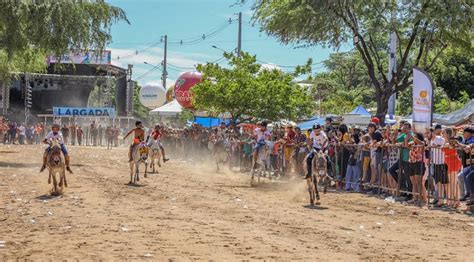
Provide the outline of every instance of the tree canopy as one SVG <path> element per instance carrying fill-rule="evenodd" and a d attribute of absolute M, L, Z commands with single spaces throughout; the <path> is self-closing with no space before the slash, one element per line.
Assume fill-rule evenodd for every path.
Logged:
<path fill-rule="evenodd" d="M 121 9 L 108 4 L 101 0 L 79 1 L 32 1 L 23 0 L 19 1 L 0 1 L 0 79 L 7 80 L 12 72 L 17 71 L 38 71 L 43 68 L 39 65 L 32 67 L 26 57 L 44 60 L 45 55 L 62 55 L 71 51 L 96 50 L 103 50 L 111 40 L 110 28 L 115 22 L 123 20 L 128 22 L 125 12 Z"/>
<path fill-rule="evenodd" d="M 244 52 L 242 52 L 240 57 L 230 53 L 225 53 L 224 55 L 228 61 L 230 68 L 224 67 L 214 63 L 201 64 L 197 66 L 197 70 L 203 73 L 203 78 L 202 82 L 191 89 L 193 95 L 193 104 L 199 110 L 203 110 L 213 113 L 229 113 L 233 120 L 241 119 L 245 116 L 271 120 L 285 119 L 294 120 L 311 115 L 314 108 L 314 103 L 311 97 L 310 90 L 299 85 L 293 81 L 295 74 L 284 73 L 280 70 L 276 69 L 271 70 L 265 69 L 257 62 L 256 57 Z"/>
<path fill-rule="evenodd" d="M 460 49 L 449 49 L 438 61 L 433 71 L 433 80 L 446 91 L 447 95 L 450 99 L 461 99 L 463 92 L 467 93 L 471 99 L 474 99 L 474 58 L 473 54 Z"/>
<path fill-rule="evenodd" d="M 355 48 L 362 59 L 368 77 L 375 92 L 378 116 L 384 118 L 388 108 L 388 99 L 393 93 L 402 91 L 412 84 L 412 66 L 418 66 L 429 72 L 433 67 L 436 61 L 446 48 L 451 46 L 460 47 L 472 53 L 472 1 L 440 1 L 422 0 L 418 1 L 336 0 L 332 1 L 316 0 L 268 1 L 257 0 L 254 5 L 254 19 L 261 24 L 262 30 L 273 36 L 277 36 L 282 43 L 295 43 L 301 45 L 315 45 L 328 46 L 338 49 L 343 44 L 353 42 Z M 387 45 L 390 31 L 396 32 L 398 40 L 396 56 L 398 66 L 390 81 L 387 77 L 388 60 L 387 55 Z"/>

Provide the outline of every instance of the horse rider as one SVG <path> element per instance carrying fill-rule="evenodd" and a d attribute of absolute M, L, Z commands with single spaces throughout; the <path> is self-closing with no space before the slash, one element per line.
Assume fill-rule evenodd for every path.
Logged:
<path fill-rule="evenodd" d="M 329 143 L 328 138 L 324 131 L 321 130 L 321 126 L 319 124 L 315 124 L 314 126 L 313 124 L 313 129 L 307 141 L 308 146 L 312 147 L 315 150 L 310 150 L 309 154 L 307 156 L 307 174 L 305 178 L 306 179 L 311 177 L 312 171 L 312 161 L 315 156 L 315 151 L 318 152 L 322 151 L 323 152 L 327 147 Z M 325 155 L 326 159 L 327 161 L 327 155 L 326 157 Z"/>
<path fill-rule="evenodd" d="M 135 128 L 131 130 L 127 133 L 123 139 L 125 140 L 130 134 L 134 133 L 134 139 L 130 147 L 128 155 L 129 157 L 129 162 L 132 162 L 133 160 L 132 153 L 135 146 L 139 144 L 145 140 L 145 133 L 143 125 L 141 121 L 136 121 L 135 126 Z"/>
<path fill-rule="evenodd" d="M 271 134 L 267 129 L 267 122 L 264 121 L 258 125 L 261 127 L 256 128 L 255 131 L 254 136 L 256 140 L 256 144 L 253 150 L 253 160 L 255 164 L 257 161 L 258 155 L 260 148 L 266 144 L 265 140 L 267 140 L 271 135 Z M 256 169 L 256 166 L 252 167 Z"/>
<path fill-rule="evenodd" d="M 48 141 L 53 140 L 57 140 L 60 145 L 60 147 L 65 159 L 66 168 L 68 172 L 73 173 L 70 167 L 70 158 L 68 152 L 64 143 L 64 139 L 62 134 L 60 131 L 60 125 L 55 123 L 52 126 L 52 131 L 49 132 L 43 140 L 42 142 L 46 144 L 47 144 L 51 143 Z M 41 173 L 45 170 L 47 161 L 48 155 L 51 150 L 50 146 L 46 148 L 46 149 L 43 156 L 43 164 L 40 170 Z"/>
<path fill-rule="evenodd" d="M 162 136 L 161 129 L 160 125 L 156 125 L 154 129 L 151 134 L 151 135 L 147 137 L 147 141 L 146 141 L 148 146 L 151 147 L 153 141 L 157 141 L 162 153 L 164 163 L 165 161 L 166 163 L 169 159 L 165 157 L 165 151 L 163 146 L 160 140 Z M 150 136 L 151 136 L 152 140 L 149 141 Z"/>

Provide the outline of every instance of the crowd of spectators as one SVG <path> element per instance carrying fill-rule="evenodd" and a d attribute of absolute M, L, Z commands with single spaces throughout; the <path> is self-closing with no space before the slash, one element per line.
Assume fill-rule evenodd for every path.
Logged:
<path fill-rule="evenodd" d="M 328 171 L 334 179 L 337 188 L 342 190 L 384 195 L 391 198 L 409 203 L 420 205 L 428 204 L 439 207 L 448 207 L 457 208 L 465 200 L 469 206 L 473 204 L 474 168 L 474 131 L 471 125 L 456 128 L 436 125 L 421 132 L 416 132 L 410 123 L 402 121 L 396 125 L 381 127 L 376 119 L 363 129 L 357 126 L 348 127 L 344 124 L 333 125 L 332 119 L 327 119 L 323 129 L 329 141 L 328 146 L 324 151 L 329 157 Z M 255 142 L 254 131 L 256 127 L 246 128 L 242 126 L 221 126 L 211 129 L 195 125 L 185 129 L 164 129 L 164 142 L 171 152 L 182 156 L 186 159 L 198 161 L 211 157 L 210 144 L 215 136 L 222 136 L 228 145 L 232 167 L 245 171 L 251 168 L 252 152 Z M 309 138 L 312 130 L 302 130 L 291 125 L 285 126 L 272 126 L 271 135 L 266 142 L 271 149 L 268 166 L 272 171 L 288 176 L 295 175 L 305 176 L 305 157 L 309 151 L 311 143 Z"/>

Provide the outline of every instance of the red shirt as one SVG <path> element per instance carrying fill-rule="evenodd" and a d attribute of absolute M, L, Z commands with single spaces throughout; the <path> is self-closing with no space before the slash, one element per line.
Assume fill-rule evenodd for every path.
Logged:
<path fill-rule="evenodd" d="M 151 137 L 155 140 L 157 140 L 161 138 L 161 136 L 162 136 L 160 131 L 158 131 L 154 130 L 151 135 Z"/>

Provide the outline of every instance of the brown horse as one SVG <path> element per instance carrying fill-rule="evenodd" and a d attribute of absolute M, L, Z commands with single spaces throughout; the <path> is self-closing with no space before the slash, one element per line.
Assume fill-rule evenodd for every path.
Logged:
<path fill-rule="evenodd" d="M 216 166 L 217 170 L 215 171 L 219 172 L 220 168 L 219 164 L 223 165 L 229 163 L 230 158 L 229 153 L 229 146 L 224 143 L 224 141 L 216 141 L 212 146 L 212 152 L 214 159 L 216 162 Z"/>
<path fill-rule="evenodd" d="M 51 140 L 50 147 L 47 158 L 47 166 L 49 173 L 48 184 L 51 184 L 51 178 L 53 181 L 53 187 L 51 191 L 52 195 L 58 195 L 62 194 L 63 190 L 63 186 L 67 188 L 67 182 L 65 172 L 65 164 L 62 157 L 61 149 L 60 145 L 57 140 Z M 59 174 L 59 183 L 58 183 L 56 175 Z"/>
<path fill-rule="evenodd" d="M 319 184 L 323 184 L 324 190 L 323 192 L 326 193 L 328 184 L 327 181 L 328 177 L 327 172 L 327 162 L 325 154 L 321 151 L 316 152 L 315 149 L 312 149 L 315 156 L 312 161 L 312 172 L 311 176 L 307 180 L 308 190 L 310 197 L 310 205 L 319 205 L 320 197 L 318 187 L 318 181 L 319 179 Z"/>

